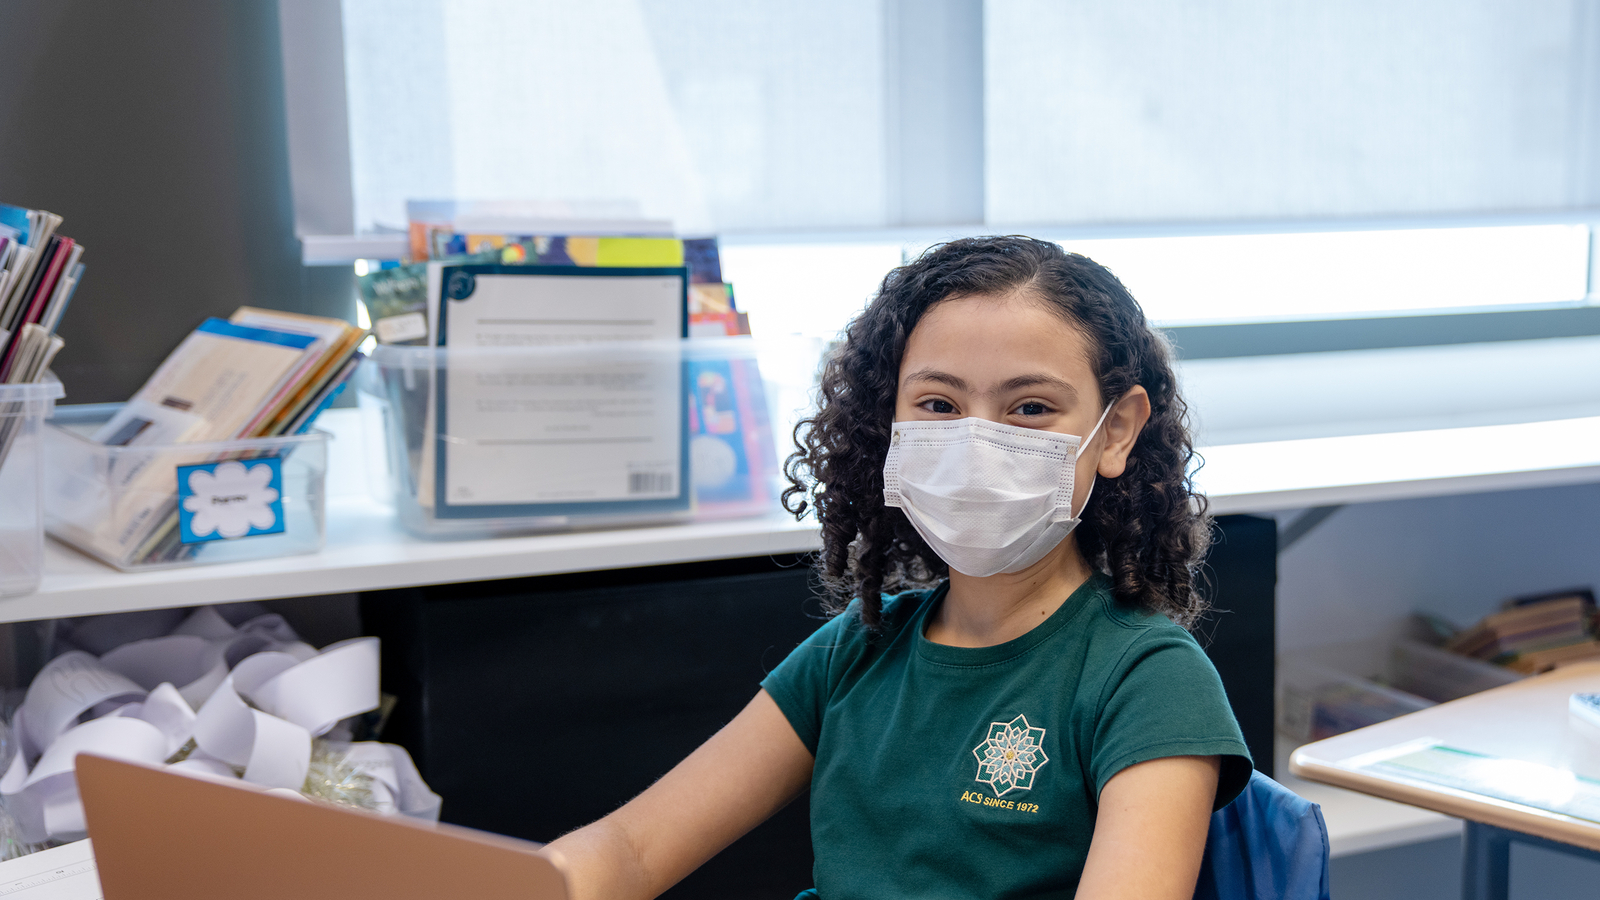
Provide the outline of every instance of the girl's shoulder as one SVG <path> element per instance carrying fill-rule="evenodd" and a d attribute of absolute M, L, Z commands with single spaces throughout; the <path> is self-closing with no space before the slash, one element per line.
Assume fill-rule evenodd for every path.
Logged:
<path fill-rule="evenodd" d="M 1193 641 L 1192 635 L 1163 612 L 1144 607 L 1136 603 L 1117 598 L 1110 588 L 1109 579 L 1105 579 L 1105 588 L 1097 599 L 1099 608 L 1097 616 L 1103 627 L 1122 632 L 1126 638 L 1137 640 L 1147 640 L 1167 638 L 1181 638 Z"/>
<path fill-rule="evenodd" d="M 1150 610 L 1117 598 L 1106 583 L 1106 589 L 1091 599 L 1091 614 L 1081 618 L 1081 630 L 1077 637 L 1091 666 L 1114 679 L 1132 667 L 1156 658 L 1172 661 L 1183 667 L 1198 666 L 1209 669 L 1203 649 L 1193 635 L 1162 612 Z"/>

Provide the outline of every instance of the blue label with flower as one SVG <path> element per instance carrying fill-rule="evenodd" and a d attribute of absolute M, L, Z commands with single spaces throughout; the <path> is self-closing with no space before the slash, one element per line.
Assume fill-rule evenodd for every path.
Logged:
<path fill-rule="evenodd" d="M 282 496 L 282 459 L 277 457 L 264 458 L 177 467 L 179 495 L 179 529 L 182 543 L 189 544 L 281 533 L 285 531 Z"/>

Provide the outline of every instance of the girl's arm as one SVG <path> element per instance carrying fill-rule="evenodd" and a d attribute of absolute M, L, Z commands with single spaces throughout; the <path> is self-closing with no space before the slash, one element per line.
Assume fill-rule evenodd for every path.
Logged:
<path fill-rule="evenodd" d="M 1083 900 L 1108 900 L 1113 897 L 1146 900 L 1191 900 L 1194 893 L 1219 780 L 1220 762 L 1217 756 L 1183 756 L 1157 759 L 1129 766 L 1111 778 L 1101 791 L 1092 841 L 1077 896 Z"/>
<path fill-rule="evenodd" d="M 767 692 L 761 690 L 737 717 L 652 786 L 612 814 L 549 844 L 563 859 L 571 900 L 643 900 L 657 896 L 739 837 L 787 805 L 809 785 L 814 759 Z"/>

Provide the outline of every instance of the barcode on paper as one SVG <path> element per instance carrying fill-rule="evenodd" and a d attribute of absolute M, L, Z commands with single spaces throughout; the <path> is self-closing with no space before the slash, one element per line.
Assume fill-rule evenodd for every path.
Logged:
<path fill-rule="evenodd" d="M 668 471 L 653 472 L 645 471 L 637 471 L 628 473 L 628 493 L 632 495 L 651 494 L 649 495 L 675 494 L 675 473 Z"/>

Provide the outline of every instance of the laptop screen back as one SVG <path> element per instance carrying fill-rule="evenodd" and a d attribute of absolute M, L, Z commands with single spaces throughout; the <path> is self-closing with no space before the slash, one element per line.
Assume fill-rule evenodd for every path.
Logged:
<path fill-rule="evenodd" d="M 286 900 L 445 900 L 457 897 L 492 900 L 566 900 L 564 881 L 556 865 L 531 843 L 447 825 L 429 824 L 265 793 L 250 787 L 213 782 L 139 765 L 82 754 L 77 760 L 77 776 L 105 900 Z"/>

